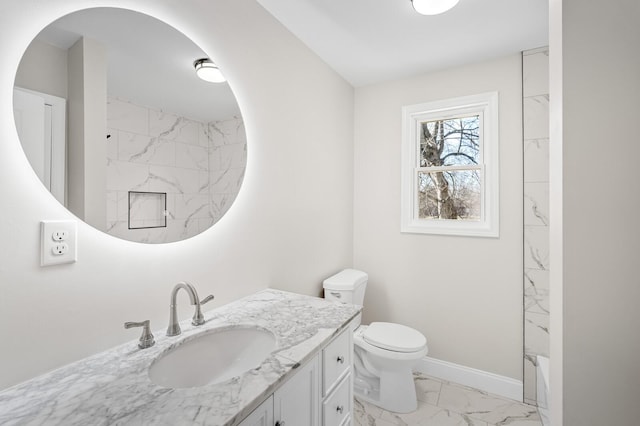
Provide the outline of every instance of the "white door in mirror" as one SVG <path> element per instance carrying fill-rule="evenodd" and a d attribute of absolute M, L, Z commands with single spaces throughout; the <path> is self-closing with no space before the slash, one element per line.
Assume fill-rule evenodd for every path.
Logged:
<path fill-rule="evenodd" d="M 41 266 L 46 266 L 67 263 L 72 263 L 77 261 L 77 221 L 41 221 Z"/>
<path fill-rule="evenodd" d="M 16 128 L 28 160 L 41 181 L 57 200 L 64 205 L 65 193 L 66 156 L 65 136 L 66 128 L 66 100 L 55 96 L 15 87 L 14 92 L 14 115 L 16 122 Z"/>

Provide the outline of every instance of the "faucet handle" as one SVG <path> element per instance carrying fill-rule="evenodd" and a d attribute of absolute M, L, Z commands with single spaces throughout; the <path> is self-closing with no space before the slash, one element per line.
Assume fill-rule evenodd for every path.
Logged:
<path fill-rule="evenodd" d="M 196 307 L 194 315 L 192 319 L 192 325 L 198 326 L 204 324 L 205 320 L 203 315 L 201 311 L 201 305 L 207 303 L 212 300 L 214 299 L 214 295 L 208 295 L 208 296 L 203 299 L 203 300 L 196 304 Z"/>
<path fill-rule="evenodd" d="M 206 303 L 214 299 L 215 296 L 213 295 L 209 295 L 202 300 L 200 302 L 201 305 Z"/>
<path fill-rule="evenodd" d="M 155 343 L 154 337 L 150 330 L 150 320 L 146 320 L 141 322 L 124 322 L 124 328 L 127 329 L 134 327 L 143 327 L 142 335 L 139 340 L 138 347 L 142 349 L 148 348 L 154 345 Z"/>

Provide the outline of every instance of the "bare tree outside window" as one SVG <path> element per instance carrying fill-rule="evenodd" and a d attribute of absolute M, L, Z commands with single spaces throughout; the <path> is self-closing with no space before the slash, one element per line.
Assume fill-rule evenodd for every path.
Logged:
<path fill-rule="evenodd" d="M 465 117 L 428 121 L 420 123 L 421 130 L 417 172 L 418 186 L 418 218 L 423 219 L 437 219 L 480 220 L 482 192 L 481 184 L 480 115 L 473 115 Z"/>

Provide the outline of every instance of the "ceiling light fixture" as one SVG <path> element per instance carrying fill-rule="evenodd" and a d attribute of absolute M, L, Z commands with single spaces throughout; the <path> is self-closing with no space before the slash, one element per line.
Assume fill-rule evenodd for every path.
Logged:
<path fill-rule="evenodd" d="M 193 64 L 196 72 L 197 76 L 201 79 L 208 82 L 219 83 L 225 82 L 226 80 L 219 69 L 210 59 L 206 58 L 196 60 Z"/>
<path fill-rule="evenodd" d="M 457 4 L 459 0 L 410 0 L 412 3 L 414 9 L 419 13 L 423 15 L 435 15 L 443 13 L 451 9 Z"/>

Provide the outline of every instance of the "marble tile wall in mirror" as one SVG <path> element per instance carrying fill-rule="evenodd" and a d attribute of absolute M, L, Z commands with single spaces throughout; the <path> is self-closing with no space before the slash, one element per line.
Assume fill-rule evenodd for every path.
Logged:
<path fill-rule="evenodd" d="M 207 123 L 137 105 L 127 101 L 113 98 L 108 100 L 107 113 L 107 131 L 110 136 L 107 140 L 107 234 L 141 242 L 154 243 L 181 240 L 196 235 L 210 227 L 224 215 L 238 192 L 243 179 L 246 162 L 246 138 L 242 119 L 233 117 L 227 120 Z M 146 228 L 144 223 L 139 223 L 140 229 L 128 229 L 132 221 L 140 221 L 135 205 L 129 206 L 128 191 L 167 192 L 167 227 Z"/>

